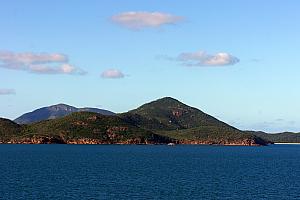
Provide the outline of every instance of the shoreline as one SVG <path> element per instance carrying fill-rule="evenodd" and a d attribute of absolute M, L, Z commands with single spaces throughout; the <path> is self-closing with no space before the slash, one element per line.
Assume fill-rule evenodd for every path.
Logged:
<path fill-rule="evenodd" d="M 274 143 L 276 146 L 276 144 L 281 145 L 286 145 L 284 144 L 289 145 L 300 145 L 300 143 Z"/>
<path fill-rule="evenodd" d="M 242 144 L 214 144 L 200 143 L 194 144 L 196 143 L 181 143 L 173 145 L 169 145 L 168 143 L 20 143 L 0 142 L 0 145 L 72 145 L 70 146 L 77 145 L 139 145 L 146 146 L 161 145 L 173 147 L 176 146 L 218 146 L 232 146 L 232 147 L 236 146 L 240 146 L 257 147 L 266 146 L 264 145 L 254 144 L 250 145 Z"/>

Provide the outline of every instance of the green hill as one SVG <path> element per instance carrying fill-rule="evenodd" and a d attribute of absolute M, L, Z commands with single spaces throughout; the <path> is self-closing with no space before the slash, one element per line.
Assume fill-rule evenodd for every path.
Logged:
<path fill-rule="evenodd" d="M 0 118 L 0 142 L 5 142 L 12 138 L 13 137 L 20 135 L 22 131 L 22 127 L 19 125 L 10 120 L 2 118 Z"/>
<path fill-rule="evenodd" d="M 120 115 L 128 120 L 138 125 L 149 129 L 156 130 L 171 130 L 186 129 L 198 127 L 203 126 L 203 125 L 208 126 L 228 127 L 230 126 L 226 124 L 207 114 L 196 108 L 194 108 L 184 104 L 177 100 L 170 97 L 166 97 L 146 104 L 138 108 L 127 113 Z M 231 127 L 233 129 L 238 130 L 232 127 Z"/>
<path fill-rule="evenodd" d="M 166 137 L 155 134 L 150 131 L 147 131 L 130 124 L 119 117 L 115 116 L 106 116 L 99 114 L 87 112 L 76 112 L 78 113 L 73 113 L 65 117 L 57 119 L 43 121 L 29 125 L 23 127 L 22 135 L 15 141 L 21 141 L 31 143 L 92 143 L 101 144 L 124 143 L 142 144 L 145 143 L 168 143 L 174 141 Z"/>
<path fill-rule="evenodd" d="M 150 130 L 158 134 L 166 136 L 180 140 L 184 143 L 185 142 L 217 144 L 237 144 L 241 143 L 246 144 L 250 143 L 257 144 L 265 144 L 265 141 L 255 135 L 241 131 L 225 123 L 220 121 L 196 108 L 191 107 L 182 103 L 177 100 L 170 97 L 166 97 L 161 99 L 148 103 L 136 109 L 120 115 L 123 118 L 130 123 L 134 124 L 144 129 Z"/>
<path fill-rule="evenodd" d="M 19 125 L 9 120 L 3 119 L 0 120 L 0 142 L 21 143 L 58 143 L 81 144 L 114 144 L 118 143 L 127 144 L 164 144 L 172 142 L 186 144 L 211 144 L 234 145 L 265 145 L 267 142 L 254 134 L 241 131 L 197 109 L 184 104 L 173 98 L 167 97 L 146 104 L 136 109 L 123 114 L 107 116 L 90 112 L 74 112 L 64 117 L 46 120 L 26 125 Z"/>
<path fill-rule="evenodd" d="M 241 145 L 264 145 L 268 143 L 263 139 L 258 136 L 249 133 L 245 133 L 239 130 L 235 130 L 230 127 L 202 126 L 193 128 L 169 131 L 163 131 L 157 132 L 161 135 L 177 139 L 183 143 L 208 144 Z"/>
<path fill-rule="evenodd" d="M 255 135 L 264 139 L 265 140 L 275 143 L 300 143 L 300 133 L 285 132 L 281 133 L 274 133 L 276 134 L 267 133 L 259 131 L 247 131 L 247 132 Z"/>

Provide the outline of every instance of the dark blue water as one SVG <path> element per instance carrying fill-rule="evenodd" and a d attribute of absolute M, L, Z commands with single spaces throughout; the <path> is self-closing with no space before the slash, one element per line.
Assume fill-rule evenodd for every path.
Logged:
<path fill-rule="evenodd" d="M 274 145 L 266 147 L 186 146 L 176 146 L 100 145 L 0 145 L 0 199 L 300 199 L 300 145 Z"/>

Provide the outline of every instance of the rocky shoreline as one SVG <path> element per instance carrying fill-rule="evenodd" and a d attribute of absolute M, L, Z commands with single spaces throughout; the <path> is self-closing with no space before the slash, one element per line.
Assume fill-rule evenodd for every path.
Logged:
<path fill-rule="evenodd" d="M 212 141 L 199 140 L 189 141 L 186 140 L 180 141 L 180 144 L 185 144 L 202 145 L 213 145 L 230 146 L 264 146 L 267 144 L 261 144 L 256 141 L 253 139 L 243 139 L 245 140 L 228 141 L 229 140 Z"/>
<path fill-rule="evenodd" d="M 140 138 L 134 139 L 129 139 L 122 141 L 105 141 L 97 139 L 86 138 L 72 139 L 64 139 L 60 137 L 56 137 L 47 136 L 43 137 L 37 137 L 27 138 L 17 139 L 13 139 L 6 141 L 0 141 L 0 144 L 72 144 L 76 145 L 77 144 L 81 145 L 88 144 L 94 145 L 107 144 L 146 144 L 144 145 L 151 144 L 168 144 L 166 143 L 161 143 L 150 141 L 141 140 Z"/>
<path fill-rule="evenodd" d="M 54 137 L 46 136 L 44 137 L 37 137 L 17 139 L 13 139 L 8 141 L 0 141 L 0 144 L 61 144 L 82 145 L 86 145 L 117 144 L 128 145 L 133 144 L 140 145 L 138 144 L 145 145 L 157 145 L 170 144 L 168 143 L 159 143 L 151 141 L 143 141 L 140 139 L 131 139 L 123 141 L 105 141 L 97 139 L 84 138 L 76 139 L 68 139 L 66 140 L 60 137 Z M 262 144 L 257 143 L 254 139 L 243 139 L 245 140 L 230 141 L 226 140 L 216 141 L 194 140 L 192 141 L 188 140 L 184 140 L 174 141 L 174 143 L 172 144 L 181 145 L 208 145 L 231 146 L 265 146 Z"/>

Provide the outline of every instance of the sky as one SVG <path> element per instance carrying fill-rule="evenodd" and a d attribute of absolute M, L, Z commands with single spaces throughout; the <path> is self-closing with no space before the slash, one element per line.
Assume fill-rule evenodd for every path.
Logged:
<path fill-rule="evenodd" d="M 22 114 L 41 107 L 60 103 L 64 103 L 78 107 L 95 107 L 107 109 L 116 112 L 125 112 L 153 100 L 167 96 L 173 97 L 187 104 L 197 108 L 223 121 L 243 130 L 261 130 L 269 132 L 292 131 L 300 132 L 300 78 L 300 61 L 299 57 L 300 43 L 300 11 L 300 1 L 294 0 L 280 1 L 262 0 L 231 0 L 223 1 L 215 0 L 163 1 L 129 0 L 123 1 L 107 0 L 67 1 L 53 0 L 49 1 L 29 0 L 25 1 L 11 0 L 1 2 L 0 13 L 0 117 L 14 119 Z"/>

